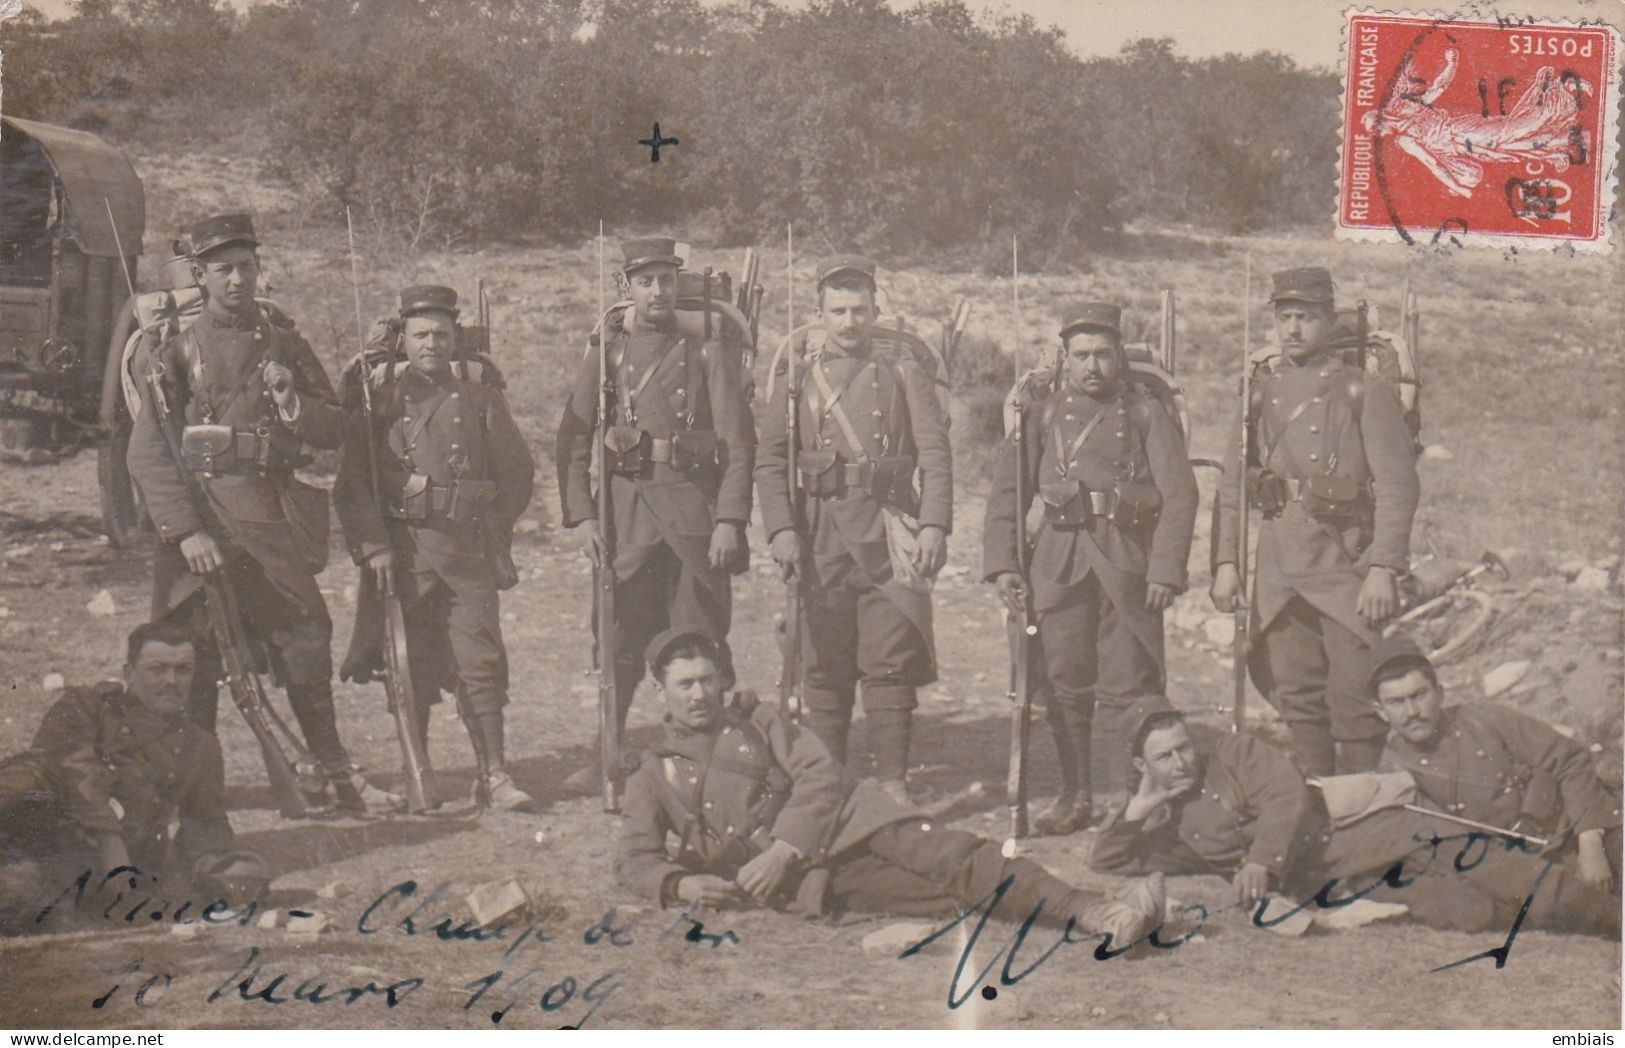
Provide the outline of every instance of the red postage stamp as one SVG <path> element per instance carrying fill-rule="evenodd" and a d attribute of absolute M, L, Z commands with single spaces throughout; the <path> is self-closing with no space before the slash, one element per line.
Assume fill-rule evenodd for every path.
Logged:
<path fill-rule="evenodd" d="M 1346 15 L 1343 113 L 1336 232 L 1340 239 L 1462 244 L 1570 247 L 1577 251 L 1608 252 L 1610 215 L 1615 196 L 1619 34 L 1612 26 L 1504 17 L 1488 20 L 1426 15 L 1377 13 L 1353 9 Z"/>

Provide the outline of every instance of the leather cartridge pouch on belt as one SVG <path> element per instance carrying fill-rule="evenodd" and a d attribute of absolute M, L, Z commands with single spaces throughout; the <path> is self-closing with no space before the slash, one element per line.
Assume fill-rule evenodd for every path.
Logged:
<path fill-rule="evenodd" d="M 237 430 L 225 424 L 188 424 L 182 428 L 181 441 L 182 466 L 189 471 L 211 474 L 263 472 L 300 465 L 296 441 L 292 448 L 281 446 L 283 442 L 266 426 L 254 431 Z"/>
<path fill-rule="evenodd" d="M 1364 485 L 1356 478 L 1334 474 L 1312 474 L 1299 485 L 1299 496 L 1309 514 L 1318 521 L 1346 521 L 1352 519 L 1359 511 Z"/>
<path fill-rule="evenodd" d="M 1283 478 L 1269 469 L 1255 466 L 1247 468 L 1247 485 L 1249 504 L 1267 515 L 1276 515 L 1281 511 L 1289 500 L 1286 482 Z"/>
<path fill-rule="evenodd" d="M 670 450 L 669 463 L 674 470 L 685 473 L 692 473 L 714 468 L 720 465 L 720 443 L 715 432 L 707 430 L 686 430 L 674 434 L 669 443 Z M 656 452 L 661 441 L 656 440 Z M 654 461 L 661 461 L 657 453 Z"/>
<path fill-rule="evenodd" d="M 1068 478 L 1040 482 L 1038 489 L 1039 496 L 1044 503 L 1044 516 L 1047 523 L 1055 527 L 1083 527 L 1091 514 L 1089 493 L 1077 479 Z"/>
<path fill-rule="evenodd" d="M 648 448 L 649 434 L 640 428 L 628 426 L 608 426 L 604 434 L 604 441 L 607 469 L 612 472 L 629 475 L 635 475 L 641 472 L 648 459 Z"/>
<path fill-rule="evenodd" d="M 842 494 L 844 477 L 839 453 L 833 449 L 798 450 L 796 457 L 797 480 L 801 489 L 806 495 L 816 498 L 836 498 Z"/>
<path fill-rule="evenodd" d="M 867 497 L 891 503 L 913 503 L 911 482 L 916 462 L 911 455 L 886 455 L 879 458 L 860 462 L 846 462 L 836 449 L 823 448 L 798 451 L 796 464 L 799 484 L 804 493 L 815 498 L 834 498 Z"/>
<path fill-rule="evenodd" d="M 1119 481 L 1115 487 L 1115 499 L 1110 514 L 1111 521 L 1120 528 L 1127 530 L 1146 530 L 1154 528 L 1159 518 L 1162 501 L 1160 491 L 1155 485 L 1141 482 Z"/>

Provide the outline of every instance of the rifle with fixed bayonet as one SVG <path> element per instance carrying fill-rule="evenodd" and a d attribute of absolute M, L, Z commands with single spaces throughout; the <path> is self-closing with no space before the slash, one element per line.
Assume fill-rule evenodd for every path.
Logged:
<path fill-rule="evenodd" d="M 786 303 L 787 323 L 785 353 L 786 415 L 786 467 L 791 526 L 798 536 L 802 534 L 803 506 L 797 468 L 798 455 L 800 386 L 793 338 L 795 327 L 793 281 L 793 228 L 787 225 Z M 802 563 L 792 564 L 786 576 L 786 601 L 783 622 L 785 631 L 779 688 L 781 708 L 787 717 L 799 715 L 803 692 L 802 609 Z M 759 290 L 753 294 L 759 304 L 761 297 Z"/>
<path fill-rule="evenodd" d="M 376 580 L 383 612 L 384 684 L 403 757 L 408 811 L 417 814 L 438 806 L 426 774 L 428 762 L 423 743 L 424 733 L 415 685 L 412 679 L 403 608 L 392 579 L 381 579 Z M 360 390 L 369 475 L 369 489 L 378 520 L 384 520 L 376 431 L 359 286 L 358 265 L 350 211 L 346 209 L 347 232 L 350 254 L 350 269 L 359 351 L 356 374 Z"/>
<path fill-rule="evenodd" d="M 604 810 L 610 813 L 620 812 L 623 777 L 614 643 L 615 627 L 614 520 L 606 440 L 614 404 L 613 378 L 609 364 L 604 281 L 605 277 L 604 232 L 600 221 L 598 239 L 598 403 L 595 451 L 599 458 L 597 505 L 600 551 L 594 567 L 597 659 L 599 676 L 599 741 Z"/>
<path fill-rule="evenodd" d="M 1028 586 L 1030 552 L 1026 529 L 1026 515 L 1031 497 L 1025 424 L 1028 404 L 1018 393 L 1015 426 L 1012 433 L 1015 446 L 1015 483 L 1014 534 L 1017 569 L 1020 580 L 1018 608 L 1011 609 L 1007 630 L 1010 650 L 1009 700 L 1012 704 L 1006 794 L 1011 817 L 1011 838 L 1022 838 L 1028 835 L 1028 780 L 1027 767 L 1034 682 L 1031 677 L 1032 641 L 1038 632 Z M 1012 238 L 1012 297 L 1014 332 L 1013 357 L 1018 385 L 1022 377 L 1018 242 Z"/>

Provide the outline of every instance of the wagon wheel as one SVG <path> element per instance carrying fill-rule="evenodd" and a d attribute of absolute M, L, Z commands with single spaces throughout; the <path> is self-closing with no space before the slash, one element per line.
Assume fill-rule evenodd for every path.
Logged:
<path fill-rule="evenodd" d="M 132 547 L 143 528 L 146 511 L 127 467 L 126 456 L 133 422 L 127 417 L 122 418 L 112 434 L 98 446 L 98 479 L 103 526 L 112 547 L 122 549 Z"/>

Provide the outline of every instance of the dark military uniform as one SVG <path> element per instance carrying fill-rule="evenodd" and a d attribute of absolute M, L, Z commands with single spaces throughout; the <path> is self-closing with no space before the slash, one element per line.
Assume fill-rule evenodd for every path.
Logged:
<path fill-rule="evenodd" d="M 901 718 L 901 749 L 875 738 L 882 779 L 902 780 L 906 767 L 908 722 L 917 703 L 916 686 L 936 680 L 929 579 L 919 577 L 909 562 L 919 528 L 933 526 L 949 533 L 952 525 L 952 468 L 947 425 L 929 374 L 906 353 L 865 343 L 849 354 L 824 340 L 785 355 L 795 368 L 787 381 L 776 382 L 763 424 L 756 476 L 764 526 L 769 538 L 793 528 L 803 537 L 805 704 L 807 723 L 843 764 L 856 688 L 860 682 L 872 738 L 882 718 Z M 798 402 L 797 488 L 804 503 L 804 520 L 794 516 L 787 452 L 787 399 L 793 386 Z M 852 256 L 837 256 L 820 264 L 820 283 L 847 269 L 873 277 L 874 263 Z"/>
<path fill-rule="evenodd" d="M 260 309 L 249 316 L 228 315 L 206 307 L 189 328 L 161 342 L 151 338 L 138 347 L 134 368 L 143 398 L 130 440 L 127 462 L 158 532 L 152 617 L 180 619 L 201 638 L 211 638 L 199 578 L 190 572 L 178 544 L 191 533 L 207 530 L 220 546 L 248 633 L 269 650 L 272 670 L 287 691 L 291 706 L 311 750 L 331 775 L 351 766 L 336 729 L 331 688 L 331 622 L 315 577 L 327 557 L 328 506 L 325 494 L 296 480 L 293 470 L 311 461 L 304 448 L 338 448 L 343 438 L 343 417 L 329 381 L 309 343 L 292 328 L 273 324 Z M 216 457 L 191 470 L 176 462 L 163 432 L 146 375 L 156 367 L 177 440 L 182 426 L 210 424 L 231 428 L 234 436 Z M 212 730 L 215 721 L 220 658 L 212 642 L 200 642 L 191 716 Z M 257 244 L 247 216 L 224 216 L 199 223 L 192 234 L 195 256 L 231 244 Z M 299 403 L 292 418 L 281 413 L 263 379 L 263 366 L 269 359 L 291 368 Z"/>
<path fill-rule="evenodd" d="M 167 720 L 149 710 L 117 680 L 70 689 L 47 709 L 30 749 L 0 762 L 0 862 L 33 861 L 71 877 L 96 861 L 98 836 L 119 833 L 134 865 L 161 877 L 185 876 L 197 860 L 229 851 L 234 839 L 224 806 L 224 771 L 220 744 L 214 734 L 185 719 Z"/>
<path fill-rule="evenodd" d="M 1357 613 L 1357 599 L 1368 570 L 1375 565 L 1399 575 L 1408 571 L 1410 530 L 1420 494 L 1412 440 L 1396 395 L 1384 383 L 1370 380 L 1329 353 L 1295 364 L 1283 353 L 1273 371 L 1257 377 L 1248 418 L 1252 463 L 1277 478 L 1284 504 L 1266 508 L 1258 537 L 1250 664 L 1254 681 L 1290 727 L 1294 754 L 1308 774 L 1365 770 L 1373 765 L 1386 729 L 1363 691 L 1372 649 L 1379 636 Z M 1232 478 L 1218 486 L 1213 567 L 1235 563 L 1239 502 L 1236 482 Z M 1323 269 L 1278 272 L 1273 301 L 1293 300 L 1332 305 L 1331 280 Z M 1356 491 L 1350 513 L 1317 516 L 1311 482 Z M 1238 476 L 1239 427 L 1228 444 L 1225 477 Z M 1349 758 L 1336 763 L 1333 742 L 1344 745 Z"/>
<path fill-rule="evenodd" d="M 1111 790 L 1131 788 L 1122 719 L 1135 699 L 1165 692 L 1162 614 L 1145 609 L 1147 585 L 1155 582 L 1182 592 L 1199 494 L 1182 437 L 1168 412 L 1153 398 L 1128 388 L 1121 375 L 1116 389 L 1101 400 L 1080 392 L 1038 390 L 1040 401 L 1023 406 L 1021 440 L 1025 442 L 1028 505 L 1016 505 L 1017 433 L 1008 438 L 997 462 L 984 525 L 983 575 L 990 581 L 1007 572 L 1019 572 L 1017 521 L 1025 521 L 1034 494 L 1046 501 L 1045 517 L 1033 541 L 1028 580 L 1050 687 L 1049 717 L 1058 744 L 1067 793 L 1078 792 L 1085 811 L 1090 793 L 1091 720 L 1097 699 L 1103 708 L 1104 781 Z M 1069 309 L 1060 337 L 1091 329 L 1120 333 L 1118 306 L 1089 303 Z"/>
<path fill-rule="evenodd" d="M 1089 915 L 1099 896 L 1066 885 L 1028 859 L 1005 860 L 998 844 L 936 824 L 892 800 L 872 782 L 851 783 L 815 734 L 800 730 L 774 707 L 737 696 L 711 733 L 693 732 L 667 720 L 661 740 L 646 754 L 628 783 L 616 870 L 622 887 L 670 906 L 677 901 L 677 883 L 685 876 L 704 873 L 734 879 L 740 868 L 779 839 L 800 853 L 801 862 L 769 902 L 772 907 L 812 917 L 836 909 L 932 916 L 958 912 L 989 897 L 1006 877 L 1014 878 L 997 915 L 1018 922 L 1042 905 L 1046 924 Z"/>
<path fill-rule="evenodd" d="M 628 312 L 625 330 L 605 331 L 615 392 L 609 423 L 618 433 L 640 437 L 641 465 L 609 470 L 612 520 L 598 522 L 613 535 L 616 621 L 612 637 L 598 639 L 600 652 L 615 659 L 619 709 L 623 724 L 644 669 L 641 654 L 649 639 L 667 627 L 699 628 L 725 639 L 731 624 L 730 572 L 710 566 L 709 549 L 715 524 L 726 521 L 745 527 L 751 512 L 750 480 L 755 451 L 755 426 L 743 395 L 736 361 L 719 342 L 702 343 L 671 329 L 656 329 Z M 570 528 L 599 515 L 589 475 L 598 423 L 599 362 L 596 350 L 581 361 L 561 420 L 557 444 L 559 484 L 564 524 Z M 672 240 L 627 241 L 625 272 L 653 262 L 679 263 Z M 726 683 L 733 682 L 731 659 L 724 644 L 722 669 Z"/>
<path fill-rule="evenodd" d="M 1621 799 L 1600 782 L 1589 752 L 1544 723 L 1491 702 L 1443 708 L 1434 744 L 1421 748 L 1396 733 L 1389 737 L 1382 761 L 1383 770 L 1407 771 L 1416 782 L 1423 805 L 1480 822 L 1538 836 L 1555 842 L 1548 855 L 1508 846 L 1496 838 L 1483 850 L 1481 864 L 1460 872 L 1449 867 L 1461 844 L 1442 847 L 1433 872 L 1412 895 L 1426 898 L 1412 906 L 1418 917 L 1431 923 L 1473 930 L 1507 926 L 1531 890 L 1536 893 L 1526 921 L 1532 927 L 1572 927 L 1594 931 L 1620 928 L 1620 897 L 1590 888 L 1579 879 L 1573 861 L 1573 836 L 1588 830 L 1604 830 L 1604 848 L 1612 863 L 1617 887 L 1620 867 Z M 1458 825 L 1417 815 L 1408 820 L 1412 833 L 1460 839 L 1470 831 Z M 1557 861 L 1535 889 L 1549 858 Z"/>
<path fill-rule="evenodd" d="M 445 382 L 437 382 L 404 363 L 377 363 L 369 373 L 373 417 L 369 434 L 359 384 L 346 391 L 349 431 L 334 491 L 335 507 L 356 564 L 385 549 L 394 550 L 396 587 L 402 605 L 420 728 L 426 732 L 429 707 L 444 689 L 459 692 L 459 710 L 476 742 L 482 770 L 502 767 L 502 708 L 508 703 L 509 667 L 502 635 L 498 591 L 516 584 L 510 554 L 513 526 L 532 498 L 534 463 L 489 362 L 476 361 L 481 376 L 464 378 L 455 367 Z M 365 573 L 351 646 L 341 669 L 341 678 L 367 680 L 383 669 L 381 597 L 370 571 Z M 456 320 L 455 291 L 422 285 L 402 291 L 401 315 L 437 311 Z M 373 491 L 368 441 L 376 448 L 381 494 Z M 478 720 L 492 719 L 491 731 L 481 733 Z"/>

